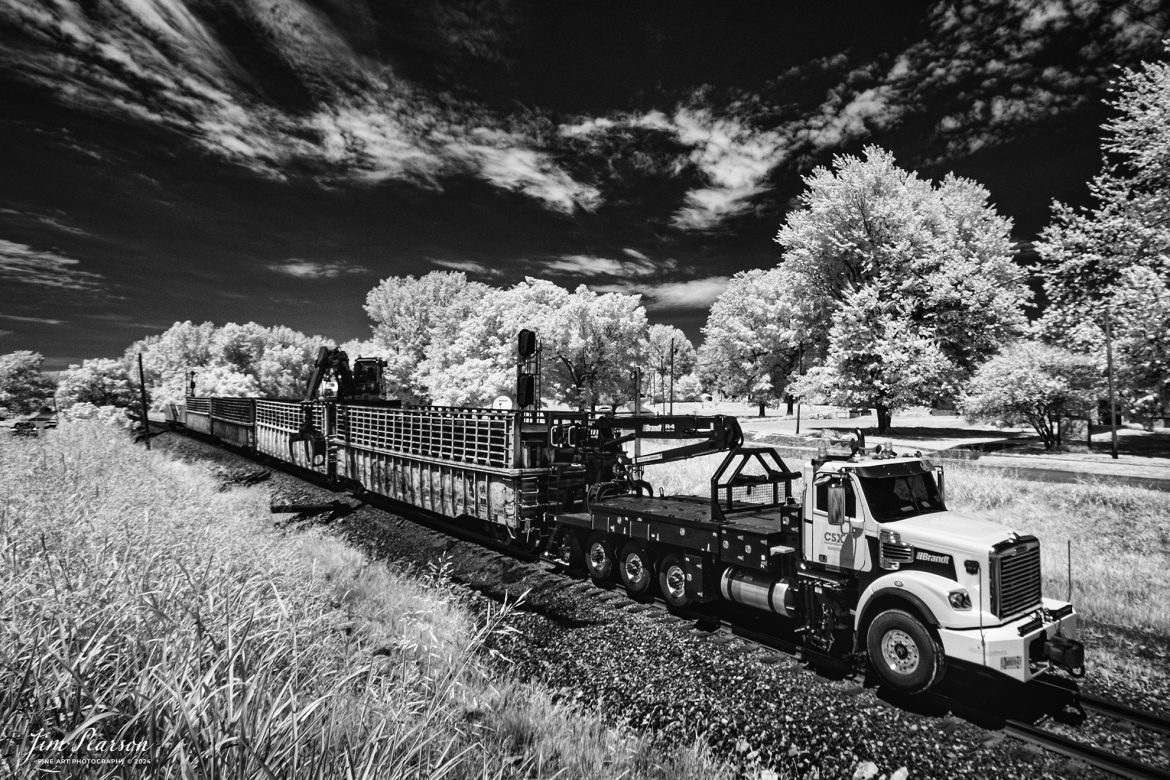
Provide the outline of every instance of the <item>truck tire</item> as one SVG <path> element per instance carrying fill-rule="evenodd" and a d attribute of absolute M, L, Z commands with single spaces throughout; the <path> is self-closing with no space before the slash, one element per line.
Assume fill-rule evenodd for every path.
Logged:
<path fill-rule="evenodd" d="M 659 588 L 668 606 L 672 608 L 682 609 L 690 605 L 691 599 L 686 596 L 686 573 L 682 557 L 674 552 L 664 557 L 659 567 Z"/>
<path fill-rule="evenodd" d="M 619 565 L 619 574 L 626 589 L 631 596 L 642 596 L 649 592 L 655 579 L 653 562 L 644 547 L 638 542 L 631 540 L 623 546 L 618 559 Z"/>
<path fill-rule="evenodd" d="M 921 621 L 909 613 L 899 609 L 891 609 L 879 613 L 869 625 L 866 644 L 869 658 L 880 678 L 894 690 L 907 694 L 921 693 L 940 681 L 945 671 L 945 656 L 939 642 Z"/>
<path fill-rule="evenodd" d="M 612 584 L 616 566 L 612 545 L 603 534 L 594 534 L 589 537 L 586 552 L 586 567 L 593 582 L 599 586 Z"/>

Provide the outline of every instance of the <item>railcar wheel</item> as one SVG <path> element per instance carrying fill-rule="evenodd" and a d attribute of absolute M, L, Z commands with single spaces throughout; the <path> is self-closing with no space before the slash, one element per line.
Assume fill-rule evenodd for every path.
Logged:
<path fill-rule="evenodd" d="M 619 556 L 619 573 L 623 583 L 631 596 L 640 596 L 646 594 L 650 590 L 654 580 L 654 572 L 653 561 L 640 543 L 635 541 L 629 541 L 623 547 Z"/>
<path fill-rule="evenodd" d="M 602 534 L 594 534 L 589 538 L 587 547 L 586 566 L 591 579 L 598 585 L 607 585 L 612 583 L 616 565 L 612 544 Z"/>
<path fill-rule="evenodd" d="M 672 553 L 664 557 L 659 568 L 659 587 L 664 599 L 669 607 L 682 609 L 690 605 L 691 600 L 686 594 L 686 574 L 682 556 Z"/>
<path fill-rule="evenodd" d="M 582 539 L 582 536 L 574 531 L 565 531 L 564 548 L 570 570 L 579 571 L 586 568 L 586 558 L 587 548 Z"/>
<path fill-rule="evenodd" d="M 877 673 L 888 686 L 902 693 L 911 694 L 925 691 L 940 681 L 945 671 L 945 656 L 939 642 L 919 620 L 903 610 L 891 609 L 878 614 L 871 623 L 867 632 L 867 649 L 869 657 Z"/>

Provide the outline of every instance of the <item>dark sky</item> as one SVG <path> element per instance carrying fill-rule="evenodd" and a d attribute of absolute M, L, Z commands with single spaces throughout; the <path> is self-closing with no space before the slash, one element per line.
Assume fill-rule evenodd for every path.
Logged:
<path fill-rule="evenodd" d="M 697 340 L 708 307 L 733 272 L 776 263 L 775 233 L 811 169 L 872 142 L 893 150 L 901 165 L 937 179 L 950 170 L 982 182 L 1025 244 L 1046 222 L 1051 199 L 1084 202 L 1084 181 L 1098 169 L 1102 101 L 1117 66 L 1160 57 L 1170 13 L 1152 0 L 952 3 L 912 2 L 587 2 L 484 0 L 0 0 L 0 352 L 33 348 L 55 369 L 87 357 L 118 355 L 131 341 L 185 319 L 283 324 L 342 340 L 369 336 L 364 296 L 383 277 L 448 269 L 502 286 L 536 275 L 567 286 L 642 293 L 651 321 L 678 324 Z"/>

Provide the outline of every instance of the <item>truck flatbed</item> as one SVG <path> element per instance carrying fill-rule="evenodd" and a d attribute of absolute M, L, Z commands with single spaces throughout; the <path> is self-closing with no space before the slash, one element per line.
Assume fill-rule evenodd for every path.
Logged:
<path fill-rule="evenodd" d="M 676 547 L 712 554 L 722 561 L 764 570 L 771 568 L 773 557 L 795 552 L 799 536 L 800 510 L 799 505 L 768 506 L 753 510 L 749 504 L 722 522 L 713 518 L 709 501 L 694 497 L 619 496 L 591 505 L 588 512 L 566 513 L 556 516 L 560 524 L 607 534 L 615 534 L 652 543 L 668 543 Z"/>

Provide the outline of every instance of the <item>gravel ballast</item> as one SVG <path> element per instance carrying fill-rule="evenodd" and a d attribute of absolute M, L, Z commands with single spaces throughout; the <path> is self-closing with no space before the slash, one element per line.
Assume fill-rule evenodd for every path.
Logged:
<path fill-rule="evenodd" d="M 500 673 L 543 683 L 560 697 L 599 711 L 606 720 L 688 744 L 699 738 L 746 776 L 836 778 L 1042 778 L 1113 777 L 1055 754 L 1039 750 L 957 716 L 933 698 L 898 700 L 859 677 L 836 679 L 793 658 L 729 635 L 697 630 L 694 622 L 671 616 L 660 604 L 643 609 L 618 588 L 603 595 L 593 586 L 516 561 L 369 507 L 362 507 L 332 521 L 328 527 L 373 558 L 394 565 L 425 566 L 444 557 L 455 580 L 490 602 L 526 596 L 511 620 L 518 632 L 496 648 L 508 659 Z M 1165 641 L 1101 631 L 1087 637 L 1090 675 L 1083 686 L 1096 694 L 1162 712 L 1169 697 Z M 1066 730 L 1080 740 L 1098 730 L 1103 747 L 1129 749 L 1133 757 L 1153 763 L 1165 762 L 1166 744 L 1159 736 L 1123 731 L 1095 721 Z M 226 483 L 248 482 L 257 465 L 238 455 L 172 434 L 155 441 L 185 457 L 214 460 Z M 340 496 L 323 488 L 275 471 L 270 482 L 274 503 L 331 502 Z M 1125 679 L 1093 680 L 1091 663 L 1095 648 L 1122 655 L 1137 642 L 1145 652 L 1134 652 L 1134 675 Z"/>

